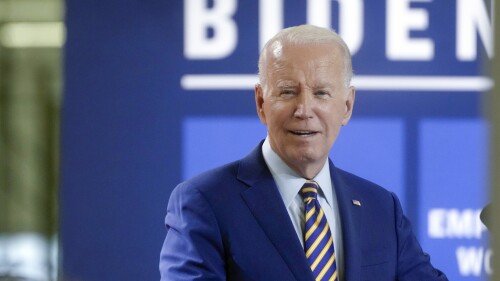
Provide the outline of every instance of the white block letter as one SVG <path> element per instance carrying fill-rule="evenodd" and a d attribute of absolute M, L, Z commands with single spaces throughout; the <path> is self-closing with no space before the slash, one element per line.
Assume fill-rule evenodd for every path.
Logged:
<path fill-rule="evenodd" d="M 428 236 L 432 238 L 445 238 L 445 230 L 444 223 L 445 219 L 446 211 L 445 209 L 431 209 L 428 214 Z"/>
<path fill-rule="evenodd" d="M 427 38 L 410 38 L 410 30 L 425 30 L 428 26 L 429 22 L 428 18 L 428 14 L 425 10 L 415 8 L 411 9 L 410 4 L 411 0 L 388 0 L 386 4 L 387 13 L 386 34 L 386 53 L 388 58 L 392 60 L 431 60 L 434 55 L 434 44 L 432 40 Z"/>
<path fill-rule="evenodd" d="M 484 0 L 457 0 L 457 14 L 456 37 L 456 45 L 457 49 L 456 54 L 458 59 L 464 61 L 471 61 L 477 59 L 477 33 L 479 35 L 489 58 L 493 58 L 493 30 L 494 14 L 491 12 L 491 21 L 490 23 L 485 5 Z M 491 6 L 491 11 L 494 9 Z M 492 5 L 493 6 L 493 1 L 491 1 Z"/>
<path fill-rule="evenodd" d="M 456 255 L 459 268 L 459 271 L 462 276 L 481 276 L 481 270 L 483 259 L 483 254 L 484 250 L 482 247 L 478 248 L 472 247 L 458 247 L 456 251 Z"/>
<path fill-rule="evenodd" d="M 208 8 L 208 0 L 184 0 L 184 54 L 187 59 L 218 59 L 227 57 L 234 51 L 237 41 L 237 27 L 232 17 L 235 13 L 237 4 L 236 0 L 213 0 L 213 7 Z M 208 31 L 213 31 L 213 36 L 209 36 Z"/>
<path fill-rule="evenodd" d="M 323 27 L 331 28 L 331 17 L 332 19 L 331 10 L 331 0 L 307 0 L 307 23 L 318 26 Z"/>
<path fill-rule="evenodd" d="M 491 261 L 493 253 L 492 249 L 487 249 L 485 253 L 484 260 L 484 267 L 486 274 L 491 275 L 493 274 L 493 270 L 491 265 Z"/>
<path fill-rule="evenodd" d="M 260 0 L 259 3 L 259 47 L 261 51 L 267 41 L 283 28 L 283 0 Z"/>
<path fill-rule="evenodd" d="M 476 231 L 475 223 L 477 222 L 477 218 L 476 218 L 474 210 L 470 209 L 465 209 L 461 211 L 457 209 L 449 209 L 447 216 L 447 230 L 446 228 L 447 237 L 452 238 L 474 238 Z"/>
<path fill-rule="evenodd" d="M 359 50 L 363 39 L 363 0 L 337 0 L 339 3 L 339 28 L 338 32 L 345 41 L 353 55 Z M 332 27 L 331 21 L 332 17 L 331 12 L 331 0 L 307 0 L 307 23 L 318 26 L 330 28 Z"/>

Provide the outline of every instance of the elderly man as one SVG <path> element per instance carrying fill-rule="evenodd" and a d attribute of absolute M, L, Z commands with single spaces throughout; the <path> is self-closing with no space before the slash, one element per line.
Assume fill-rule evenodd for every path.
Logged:
<path fill-rule="evenodd" d="M 447 280 L 446 276 L 430 264 L 429 256 L 423 252 L 413 233 L 396 196 L 375 184 L 339 169 L 327 157 L 338 135 L 341 127 L 347 124 L 352 114 L 356 91 L 350 84 L 352 73 L 350 53 L 344 41 L 332 30 L 304 25 L 282 30 L 266 44 L 259 59 L 260 84 L 255 85 L 255 99 L 258 116 L 268 129 L 268 137 L 245 158 L 205 173 L 178 185 L 171 195 L 165 220 L 167 232 L 160 259 L 161 280 L 281 280 L 346 280 L 350 281 L 363 280 L 389 281 L 396 280 Z"/>

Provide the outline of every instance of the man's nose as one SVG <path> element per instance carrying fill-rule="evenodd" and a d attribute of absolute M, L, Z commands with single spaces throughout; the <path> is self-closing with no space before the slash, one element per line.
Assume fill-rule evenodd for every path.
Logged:
<path fill-rule="evenodd" d="M 294 114 L 294 117 L 301 119 L 307 119 L 312 117 L 312 108 L 313 104 L 312 95 L 309 93 L 304 91 L 300 93 L 297 97 L 296 102 L 296 106 Z"/>

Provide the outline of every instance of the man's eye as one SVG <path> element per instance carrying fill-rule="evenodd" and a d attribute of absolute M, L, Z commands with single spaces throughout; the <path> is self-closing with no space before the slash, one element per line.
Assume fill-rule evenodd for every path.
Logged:
<path fill-rule="evenodd" d="M 290 96 L 295 95 L 295 91 L 291 90 L 282 90 L 281 93 L 282 96 Z"/>
<path fill-rule="evenodd" d="M 315 94 L 316 96 L 323 97 L 331 95 L 328 93 L 330 92 L 324 91 L 316 91 Z"/>

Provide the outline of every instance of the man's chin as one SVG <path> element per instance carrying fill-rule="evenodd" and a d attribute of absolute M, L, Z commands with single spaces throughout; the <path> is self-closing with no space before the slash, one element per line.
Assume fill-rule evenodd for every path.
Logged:
<path fill-rule="evenodd" d="M 287 163 L 292 168 L 295 170 L 308 170 L 310 166 L 313 170 L 315 166 L 320 168 L 323 167 L 324 162 L 328 156 L 323 156 L 316 152 L 301 152 L 295 151 L 295 154 L 289 155 Z"/>

